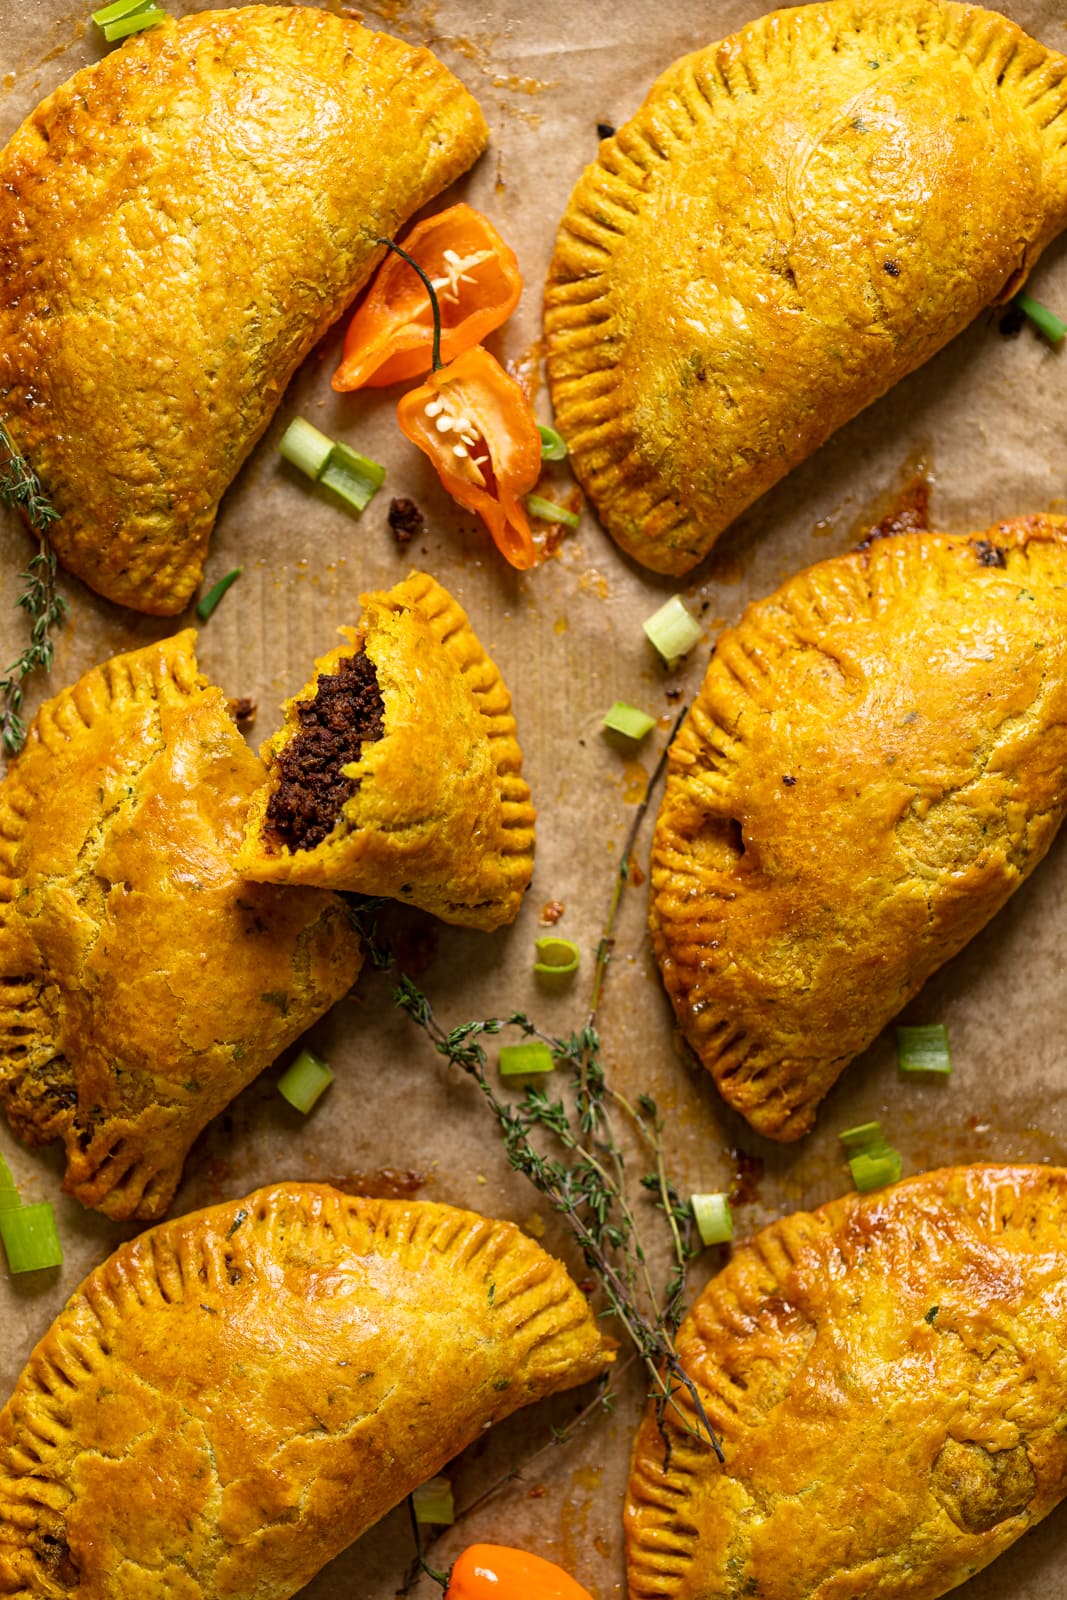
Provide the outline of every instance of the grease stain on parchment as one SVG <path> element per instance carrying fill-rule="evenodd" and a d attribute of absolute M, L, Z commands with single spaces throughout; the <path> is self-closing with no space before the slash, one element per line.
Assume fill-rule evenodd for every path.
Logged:
<path fill-rule="evenodd" d="M 0 80 L 0 100 L 9 95 L 20 81 L 49 63 L 60 58 L 84 38 L 89 26 L 89 20 L 85 14 L 79 12 L 57 19 L 53 25 L 48 40 L 35 39 L 32 53 L 28 50 Z M 43 52 L 39 51 L 42 43 L 47 45 Z"/>

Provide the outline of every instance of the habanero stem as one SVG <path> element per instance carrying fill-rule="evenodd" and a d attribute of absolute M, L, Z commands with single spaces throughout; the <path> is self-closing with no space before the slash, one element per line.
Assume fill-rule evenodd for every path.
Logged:
<path fill-rule="evenodd" d="M 421 1528 L 416 1513 L 413 1495 L 407 1495 L 407 1505 L 416 1551 L 415 1576 L 420 1570 L 431 1578 L 443 1589 L 447 1587 L 449 1580 L 449 1573 L 443 1573 L 429 1565 L 425 1558 Z"/>
<path fill-rule="evenodd" d="M 433 320 L 432 369 L 435 374 L 443 365 L 441 357 L 441 318 L 439 302 L 434 286 L 428 275 L 409 253 L 389 239 L 380 236 L 375 242 L 386 247 L 400 257 L 417 273 L 429 295 Z"/>

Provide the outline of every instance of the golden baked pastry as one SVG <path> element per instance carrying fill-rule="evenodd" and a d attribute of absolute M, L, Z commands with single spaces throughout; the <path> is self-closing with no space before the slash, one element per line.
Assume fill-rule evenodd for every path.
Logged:
<path fill-rule="evenodd" d="M 887 538 L 799 573 L 720 636 L 697 699 L 673 746 L 652 848 L 650 918 L 655 953 L 683 1030 L 724 1096 L 761 1133 L 784 1141 L 804 1134 L 835 1078 L 935 971 L 983 927 L 1044 856 L 1067 806 L 1067 519 L 1038 517 L 1009 522 L 968 538 L 921 532 Z"/>
<path fill-rule="evenodd" d="M 1067 63 L 1000 15 L 938 0 L 832 0 L 768 14 L 731 37 L 677 61 L 654 84 L 642 108 L 601 149 L 575 189 L 561 226 L 547 285 L 545 317 L 552 402 L 576 472 L 608 532 L 629 555 L 658 572 L 684 573 L 705 555 L 726 525 L 843 424 L 941 348 L 985 307 L 1014 293 L 1067 217 Z"/>
<path fill-rule="evenodd" d="M 454 597 L 426 573 L 415 572 L 388 591 L 364 594 L 359 629 L 344 629 L 348 642 L 315 662 L 315 676 L 285 707 L 284 727 L 261 749 L 271 774 L 254 799 L 238 868 L 256 880 L 312 884 L 394 898 L 433 913 L 448 923 L 490 930 L 514 919 L 532 875 L 535 814 L 521 770 L 522 758 L 508 692 Z"/>
<path fill-rule="evenodd" d="M 646 1416 L 635 1441 L 626 1508 L 630 1600 L 934 1600 L 989 1563 L 1067 1494 L 1067 1458 L 1062 1421 L 1067 1374 L 1063 1288 L 1067 1272 L 1067 1170 L 988 1166 L 939 1170 L 869 1195 L 849 1194 L 814 1212 L 787 1216 L 742 1245 L 701 1295 L 678 1335 L 678 1350 L 722 1443 L 725 1463 L 687 1437 L 668 1410 L 669 1462 L 653 1415 Z"/>
<path fill-rule="evenodd" d="M 62 562 L 102 595 L 142 611 L 169 615 L 183 609 L 196 586 L 221 495 L 268 424 L 293 371 L 366 280 L 382 252 L 376 245 L 476 160 L 488 133 L 477 103 L 433 55 L 323 10 L 250 5 L 167 20 L 79 72 L 38 106 L 0 156 L 0 416 L 63 516 L 48 532 Z"/>
<path fill-rule="evenodd" d="M 198 673 L 191 630 L 96 667 L 42 707 L 0 790 L 0 1099 L 15 1133 L 31 1145 L 61 1137 L 67 1152 L 66 1188 L 84 1203 L 116 1218 L 160 1216 L 171 1199 L 188 1149 L 204 1125 L 357 979 L 361 948 L 342 900 L 315 890 L 287 892 L 242 882 L 232 867 L 249 800 L 264 771 L 228 716 L 224 696 Z"/>
<path fill-rule="evenodd" d="M 350 1198 L 324 1185 L 285 1184 L 166 1223 L 124 1245 L 86 1279 L 35 1349 L 0 1420 L 0 1594 L 104 1600 L 283 1600 L 488 1426 L 533 1401 L 597 1375 L 610 1359 L 590 1309 L 562 1267 L 513 1226 L 443 1205 Z"/>

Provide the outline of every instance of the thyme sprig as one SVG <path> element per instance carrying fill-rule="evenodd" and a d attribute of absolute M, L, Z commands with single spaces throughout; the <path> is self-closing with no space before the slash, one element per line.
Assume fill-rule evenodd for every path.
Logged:
<path fill-rule="evenodd" d="M 672 1341 L 681 1318 L 687 1267 L 693 1252 L 691 1217 L 668 1174 L 662 1140 L 663 1124 L 654 1101 L 643 1093 L 632 1102 L 608 1085 L 597 1022 L 614 945 L 614 930 L 625 887 L 632 877 L 632 858 L 641 825 L 665 763 L 665 750 L 636 812 L 618 864 L 606 920 L 597 946 L 589 1011 L 583 1027 L 565 1038 L 543 1033 L 524 1011 L 466 1022 L 448 1030 L 440 1023 L 427 996 L 408 974 L 396 972 L 393 1001 L 424 1032 L 437 1052 L 476 1083 L 499 1127 L 509 1165 L 525 1176 L 566 1221 L 613 1314 L 646 1368 L 667 1450 L 670 1442 L 663 1421 L 670 1408 L 685 1432 L 723 1456 L 696 1387 L 682 1366 Z M 569 1100 L 530 1085 L 518 1101 L 501 1098 L 490 1080 L 485 1041 L 510 1028 L 547 1043 L 557 1067 L 570 1070 Z M 624 1152 L 614 1128 L 612 1111 L 622 1112 L 652 1156 L 655 1169 L 641 1181 L 668 1223 L 672 1268 L 662 1291 L 656 1285 L 638 1216 L 627 1189 Z M 382 967 L 394 964 L 375 927 L 376 905 L 369 903 L 356 914 L 374 963 Z"/>
<path fill-rule="evenodd" d="M 60 517 L 26 459 L 18 452 L 5 427 L 0 422 L 0 504 L 20 511 L 40 540 L 40 548 L 21 575 L 26 586 L 16 603 L 30 618 L 30 637 L 27 646 L 0 679 L 0 740 L 7 755 L 17 754 L 24 742 L 27 730 L 21 716 L 25 680 L 36 671 L 49 671 L 53 658 L 52 630 L 62 624 L 67 606 L 56 590 L 57 565 L 55 553 L 48 538 L 48 527 Z"/>
<path fill-rule="evenodd" d="M 677 1357 L 667 1310 L 676 1318 L 688 1261 L 684 1250 L 674 1254 L 672 1275 L 665 1298 L 656 1293 L 639 1224 L 625 1189 L 622 1152 L 611 1126 L 608 1105 L 618 1100 L 606 1083 L 597 1044 L 591 1045 L 588 1028 L 565 1040 L 542 1034 L 524 1013 L 466 1023 L 448 1031 L 441 1026 L 425 993 L 405 974 L 399 974 L 393 990 L 394 1002 L 423 1030 L 439 1054 L 474 1080 L 497 1121 L 509 1165 L 524 1175 L 566 1221 L 609 1305 L 645 1365 L 661 1423 L 668 1407 L 675 1412 L 684 1431 L 720 1452 L 697 1389 Z M 529 1086 L 518 1103 L 500 1099 L 488 1076 L 488 1058 L 481 1039 L 497 1035 L 510 1026 L 545 1040 L 559 1066 L 573 1068 L 578 1129 L 566 1104 L 539 1087 Z M 639 1111 L 637 1126 L 653 1148 L 658 1167 L 663 1161 L 659 1119 Z M 531 1137 L 535 1130 L 549 1134 L 563 1148 L 565 1158 L 544 1154 Z M 685 1390 L 697 1420 L 695 1427 L 679 1398 L 679 1390 Z M 583 1143 L 583 1135 L 595 1133 L 595 1147 Z M 642 1290 L 652 1310 L 642 1305 Z"/>

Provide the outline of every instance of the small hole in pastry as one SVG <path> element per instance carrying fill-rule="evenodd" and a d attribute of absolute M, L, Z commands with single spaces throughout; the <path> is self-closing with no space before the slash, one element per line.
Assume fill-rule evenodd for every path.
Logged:
<path fill-rule="evenodd" d="M 33 1541 L 35 1552 L 42 1566 L 48 1574 L 64 1584 L 73 1587 L 79 1580 L 79 1570 L 72 1558 L 66 1540 L 60 1535 L 49 1532 L 41 1532 L 36 1535 Z"/>
<path fill-rule="evenodd" d="M 736 819 L 728 819 L 726 823 L 726 841 L 728 849 L 740 857 L 746 853 L 741 822 Z"/>
<path fill-rule="evenodd" d="M 314 697 L 298 703 L 299 731 L 282 749 L 276 761 L 279 780 L 266 809 L 266 833 L 272 845 L 296 850 L 313 849 L 330 835 L 356 783 L 341 770 L 359 759 L 363 744 L 377 740 L 383 733 L 384 707 L 374 667 L 364 651 L 340 658 L 336 673 L 319 676 Z"/>

